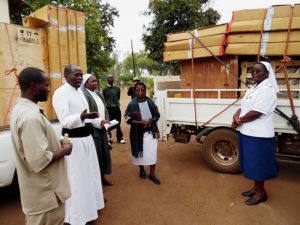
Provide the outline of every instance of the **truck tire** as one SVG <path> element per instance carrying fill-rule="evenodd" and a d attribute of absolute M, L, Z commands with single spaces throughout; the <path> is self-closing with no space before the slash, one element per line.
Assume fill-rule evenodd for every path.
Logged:
<path fill-rule="evenodd" d="M 204 159 L 208 163 L 209 167 L 216 171 L 224 173 L 236 173 L 240 172 L 238 154 L 238 140 L 236 131 L 230 129 L 224 128 L 220 128 L 210 132 L 206 137 L 204 141 L 203 150 Z"/>

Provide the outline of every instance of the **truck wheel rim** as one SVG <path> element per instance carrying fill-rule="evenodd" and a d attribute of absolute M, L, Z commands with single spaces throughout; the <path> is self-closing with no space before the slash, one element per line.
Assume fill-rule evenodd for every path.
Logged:
<path fill-rule="evenodd" d="M 223 165 L 231 165 L 235 163 L 238 159 L 238 153 L 237 146 L 229 140 L 217 140 L 212 146 L 211 153 L 214 160 L 222 164 Z"/>

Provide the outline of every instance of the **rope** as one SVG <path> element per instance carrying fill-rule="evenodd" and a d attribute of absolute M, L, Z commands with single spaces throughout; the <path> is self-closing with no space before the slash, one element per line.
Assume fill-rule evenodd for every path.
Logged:
<path fill-rule="evenodd" d="M 238 101 L 243 97 L 243 96 L 237 99 L 232 103 L 218 113 L 210 119 L 202 124 L 201 127 L 203 127 L 207 124 L 209 123 L 218 116 L 224 112 Z"/>
<path fill-rule="evenodd" d="M 192 33 L 189 30 L 188 32 L 191 36 L 195 38 L 196 41 L 200 43 L 203 48 L 208 51 L 211 55 L 212 56 L 228 70 L 231 74 L 231 75 L 235 76 L 237 80 L 238 80 L 242 83 L 248 88 L 249 88 L 249 87 L 235 72 L 231 70 L 229 66 L 228 66 L 218 57 L 205 45 L 204 44 L 201 40 Z"/>
<path fill-rule="evenodd" d="M 12 43 L 11 45 L 10 37 L 8 29 L 8 24 L 5 24 L 6 31 L 8 39 L 11 56 L 13 65 L 13 68 L 9 69 L 11 70 L 6 70 L 5 73 L 6 76 L 11 75 L 9 74 L 14 73 L 15 79 L 16 77 L 16 82 L 11 95 L 10 98 L 8 106 L 5 110 L 5 114 L 4 118 L 0 127 L 0 131 L 3 131 L 5 128 L 5 123 L 8 117 L 9 112 L 12 104 L 14 95 L 18 85 L 18 77 L 16 65 L 14 56 L 12 48 Z"/>
<path fill-rule="evenodd" d="M 283 58 L 283 60 L 281 60 L 283 64 L 283 68 L 282 69 L 284 76 L 286 84 L 288 96 L 290 103 L 290 107 L 292 111 L 292 115 L 296 117 L 295 110 L 293 99 L 291 92 L 290 84 L 288 78 L 288 74 L 286 68 L 286 64 L 291 60 L 287 55 L 288 49 L 288 45 L 290 34 L 292 19 L 293 13 L 293 9 L 290 14 L 289 25 L 288 29 L 287 38 L 285 44 L 285 50 Z"/>
<path fill-rule="evenodd" d="M 197 116 L 196 99 L 195 86 L 195 82 L 194 65 L 194 38 L 192 38 L 191 48 L 192 54 L 191 60 L 192 66 L 192 72 L 193 88 L 193 94 L 194 110 L 194 116 L 196 128 L 198 128 Z"/>
<path fill-rule="evenodd" d="M 235 76 L 237 80 L 238 80 L 242 83 L 248 88 L 250 87 L 236 74 L 218 57 L 205 45 L 203 43 L 198 37 L 195 37 L 195 35 L 189 31 L 188 33 L 198 41 L 196 42 L 199 42 L 203 48 L 207 50 L 211 55 L 212 56 L 228 70 L 231 75 Z M 276 107 L 274 112 L 283 118 L 287 120 L 298 133 L 300 133 L 300 124 L 298 119 L 297 118 L 295 119 L 296 114 L 291 117 L 287 116 L 287 115 L 277 108 Z"/>

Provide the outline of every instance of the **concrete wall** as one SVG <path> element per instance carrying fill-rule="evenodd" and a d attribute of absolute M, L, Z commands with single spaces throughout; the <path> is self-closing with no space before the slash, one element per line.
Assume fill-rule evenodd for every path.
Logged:
<path fill-rule="evenodd" d="M 8 0 L 0 0 L 0 22 L 7 23 L 9 23 L 9 11 Z"/>

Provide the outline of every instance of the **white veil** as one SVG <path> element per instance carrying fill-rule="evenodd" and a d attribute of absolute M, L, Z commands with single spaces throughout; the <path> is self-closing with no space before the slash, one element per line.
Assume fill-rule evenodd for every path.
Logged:
<path fill-rule="evenodd" d="M 84 73 L 83 78 L 80 88 L 82 91 L 86 88 L 84 86 L 88 79 L 92 76 L 94 75 L 90 74 L 86 73 L 88 74 L 85 74 Z"/>
<path fill-rule="evenodd" d="M 263 63 L 261 64 L 265 65 L 266 69 L 268 70 L 269 74 L 268 78 L 270 83 L 272 84 L 273 88 L 277 94 L 279 91 L 279 90 L 275 75 L 275 74 L 270 63 L 262 61 L 259 63 Z"/>

